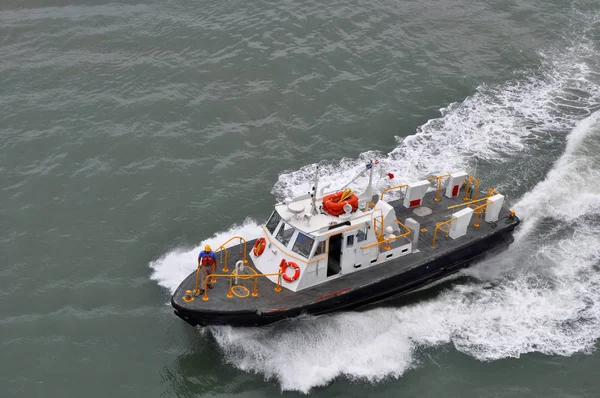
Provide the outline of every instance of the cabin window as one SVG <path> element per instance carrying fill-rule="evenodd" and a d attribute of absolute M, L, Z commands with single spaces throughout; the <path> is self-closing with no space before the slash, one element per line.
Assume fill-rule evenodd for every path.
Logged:
<path fill-rule="evenodd" d="M 317 243 L 317 247 L 315 251 L 314 257 L 325 253 L 326 249 L 326 241 L 322 241 L 322 242 Z"/>
<path fill-rule="evenodd" d="M 361 241 L 367 240 L 369 228 L 366 224 L 365 226 L 361 228 L 358 230 L 357 239 L 358 242 L 363 242 Z"/>
<path fill-rule="evenodd" d="M 273 235 L 277 226 L 281 220 L 281 216 L 279 215 L 277 211 L 274 211 L 271 216 L 267 222 L 266 227 L 269 232 Z"/>
<path fill-rule="evenodd" d="M 280 242 L 285 246 L 287 246 L 291 238 L 295 231 L 293 227 L 288 224 L 284 222 L 285 223 L 282 223 L 276 236 L 276 239 Z"/>
<path fill-rule="evenodd" d="M 300 232 L 299 232 L 293 247 L 292 251 L 301 255 L 306 258 L 308 258 L 314 242 L 314 239 Z"/>
<path fill-rule="evenodd" d="M 348 237 L 347 235 L 346 247 L 352 247 L 354 244 L 354 235 L 349 235 Z"/>

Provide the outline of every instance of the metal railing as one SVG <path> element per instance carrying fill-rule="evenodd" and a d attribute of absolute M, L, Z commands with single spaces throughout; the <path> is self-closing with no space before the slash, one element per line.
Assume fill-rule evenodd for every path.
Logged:
<path fill-rule="evenodd" d="M 240 254 L 243 254 L 242 262 L 247 264 L 247 241 L 243 237 L 239 236 L 234 236 L 221 245 L 215 250 L 215 254 L 216 253 L 223 251 L 225 257 L 222 268 L 223 272 L 228 272 L 228 268 L 227 264 L 228 260 L 228 248 L 225 246 L 234 239 L 239 239 L 240 241 L 239 245 L 243 244 L 243 248 L 240 249 Z M 217 271 L 215 266 L 215 268 L 213 268 L 213 272 Z"/>
<path fill-rule="evenodd" d="M 389 238 L 383 238 L 385 237 L 379 238 L 378 236 L 378 241 L 374 243 L 359 247 L 362 249 L 365 249 L 379 245 L 381 245 L 386 244 L 385 249 L 386 250 L 391 250 L 390 243 L 391 242 L 400 238 L 403 238 L 407 236 L 411 233 L 411 230 L 402 223 L 400 221 L 396 220 L 396 221 L 399 225 L 400 226 L 405 229 L 406 232 L 402 234 Z"/>
<path fill-rule="evenodd" d="M 442 179 L 450 177 L 450 174 L 446 174 L 444 175 L 437 176 L 429 178 L 428 177 L 428 181 L 438 180 L 437 181 L 436 196 L 433 200 L 437 202 L 441 200 L 441 183 Z"/>
<path fill-rule="evenodd" d="M 436 196 L 434 200 L 436 202 L 441 200 L 441 190 L 442 180 L 446 178 L 450 177 L 450 174 L 441 175 L 428 178 L 427 181 L 437 181 L 436 188 Z M 383 201 L 384 194 L 389 191 L 404 188 L 408 186 L 408 184 L 403 184 L 397 186 L 389 187 L 384 189 L 381 194 L 381 198 Z M 479 182 L 469 175 L 468 177 L 476 181 L 477 187 L 478 187 Z"/>
<path fill-rule="evenodd" d="M 227 295 L 228 298 L 233 298 L 234 295 L 239 298 L 245 298 L 249 296 L 250 292 L 247 287 L 237 284 L 237 280 L 248 280 L 253 279 L 253 290 L 251 294 L 254 297 L 258 296 L 258 285 L 257 281 L 259 277 L 277 276 L 277 282 L 274 290 L 278 292 L 282 290 L 281 284 L 282 274 L 281 268 L 277 273 L 263 274 L 258 273 L 255 269 L 249 266 L 245 266 L 253 272 L 253 274 L 239 274 L 237 267 L 229 274 L 216 274 L 208 275 L 203 282 L 203 301 L 207 301 L 209 300 L 207 287 L 209 278 L 211 278 L 211 283 L 215 283 L 217 278 L 229 278 L 229 287 Z M 242 295 L 236 292 L 236 289 L 240 289 L 246 294 Z M 200 293 L 198 289 L 193 292 L 197 295 Z"/>
<path fill-rule="evenodd" d="M 485 203 L 474 208 L 473 209 L 475 215 L 476 215 L 474 224 L 472 225 L 476 228 L 480 227 L 479 220 L 480 218 L 483 213 L 487 210 L 487 206 L 493 203 L 494 202 L 489 201 Z"/>
<path fill-rule="evenodd" d="M 452 219 L 445 221 L 436 223 L 436 225 L 433 236 L 433 241 L 431 247 L 434 248 L 435 246 L 437 231 L 439 230 L 446 233 L 446 237 L 448 237 L 451 222 L 455 220 L 458 218 L 452 218 Z M 445 229 L 441 228 L 445 225 L 449 226 L 448 227 L 448 229 Z"/>
<path fill-rule="evenodd" d="M 248 262 L 247 257 L 247 243 L 246 239 L 240 236 L 234 236 L 215 249 L 215 253 L 222 253 L 222 270 L 222 274 L 216 273 L 218 263 L 213 264 L 212 273 L 202 280 L 203 300 L 205 301 L 209 300 L 208 295 L 208 288 L 209 283 L 216 283 L 217 278 L 229 278 L 229 287 L 227 297 L 232 298 L 234 295 L 241 298 L 247 297 L 251 294 L 245 286 L 236 284 L 238 280 L 246 280 L 253 279 L 253 289 L 252 296 L 258 296 L 258 289 L 257 278 L 262 277 L 277 276 L 277 283 L 275 289 L 278 292 L 282 290 L 281 283 L 282 273 L 280 269 L 278 273 L 262 274 L 258 273 L 253 267 L 244 266 L 253 272 L 253 274 L 239 274 L 238 270 L 238 266 L 234 267 L 231 273 L 225 273 L 229 271 L 228 267 L 229 251 L 226 245 L 235 239 L 239 239 L 240 251 L 242 255 L 241 264 L 245 264 Z M 199 284 L 199 279 L 202 265 L 199 265 L 196 272 L 195 287 L 193 292 L 197 297 L 200 293 Z M 241 295 L 235 291 L 240 289 L 247 294 Z"/>
<path fill-rule="evenodd" d="M 465 190 L 465 195 L 462 200 L 477 199 L 479 192 L 479 180 L 470 175 L 467 175 L 467 180 Z M 474 188 L 475 193 L 473 198 L 469 198 L 469 190 L 471 187 L 471 183 L 475 183 L 475 190 Z"/>
<path fill-rule="evenodd" d="M 402 184 L 402 185 L 390 187 L 383 189 L 381 193 L 380 199 L 383 200 L 384 194 L 389 191 L 397 189 L 400 189 L 408 186 L 408 184 Z"/>
<path fill-rule="evenodd" d="M 459 207 L 466 206 L 471 207 L 471 205 L 485 201 L 485 203 L 472 208 L 476 217 L 473 225 L 476 229 L 480 226 L 479 222 L 480 216 L 486 211 L 488 204 L 489 206 L 492 202 L 487 201 L 493 196 L 500 193 L 492 188 L 488 188 L 486 196 L 483 198 L 470 201 L 465 203 L 449 206 L 448 209 L 451 209 Z"/>

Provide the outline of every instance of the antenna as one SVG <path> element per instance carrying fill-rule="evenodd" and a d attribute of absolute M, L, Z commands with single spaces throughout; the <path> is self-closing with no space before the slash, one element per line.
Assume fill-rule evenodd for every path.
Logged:
<path fill-rule="evenodd" d="M 317 216 L 318 212 L 316 206 L 316 197 L 318 185 L 318 184 L 319 165 L 317 163 L 316 167 L 313 186 L 311 191 L 313 192 L 309 193 L 311 197 L 311 206 L 312 214 Z"/>
<path fill-rule="evenodd" d="M 367 198 L 371 198 L 373 195 L 373 189 L 372 185 L 374 169 L 374 165 L 379 163 L 375 163 L 371 160 L 367 165 L 367 169 L 369 170 L 369 179 L 367 187 L 364 193 Z"/>

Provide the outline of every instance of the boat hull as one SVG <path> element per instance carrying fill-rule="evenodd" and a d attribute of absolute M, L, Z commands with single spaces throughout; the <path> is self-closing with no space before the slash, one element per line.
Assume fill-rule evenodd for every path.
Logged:
<path fill-rule="evenodd" d="M 260 326 L 303 315 L 317 315 L 357 309 L 364 306 L 392 298 L 409 294 L 417 290 L 421 290 L 435 282 L 445 278 L 489 255 L 494 255 L 506 250 L 514 240 L 512 233 L 519 221 L 497 233 L 447 253 L 443 256 L 429 261 L 406 272 L 372 283 L 345 291 L 337 292 L 309 304 L 292 308 L 266 311 L 254 310 L 233 311 L 203 310 L 192 310 L 185 308 L 172 299 L 175 314 L 192 326 L 220 325 L 243 326 Z"/>

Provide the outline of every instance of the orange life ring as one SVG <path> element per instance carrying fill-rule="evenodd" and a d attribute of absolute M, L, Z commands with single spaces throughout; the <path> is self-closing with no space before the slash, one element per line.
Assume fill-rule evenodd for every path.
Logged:
<path fill-rule="evenodd" d="M 253 247 L 253 252 L 255 256 L 255 257 L 259 257 L 264 251 L 266 246 L 266 241 L 264 237 L 260 237 L 262 238 L 257 239 Z"/>
<path fill-rule="evenodd" d="M 299 267 L 296 263 L 292 262 L 288 262 L 284 260 L 282 260 L 281 269 L 282 273 L 282 277 L 285 281 L 290 282 L 292 282 L 298 279 L 300 275 L 300 269 Z M 291 266 L 295 271 L 295 273 L 291 277 L 287 275 L 286 270 Z"/>
<path fill-rule="evenodd" d="M 337 216 L 345 213 L 343 207 L 347 204 L 352 205 L 352 212 L 356 211 L 358 207 L 359 200 L 357 196 L 353 195 L 349 196 L 346 200 L 340 201 L 341 198 L 344 192 L 341 191 L 333 194 L 327 195 L 323 198 L 323 210 L 332 215 Z"/>

